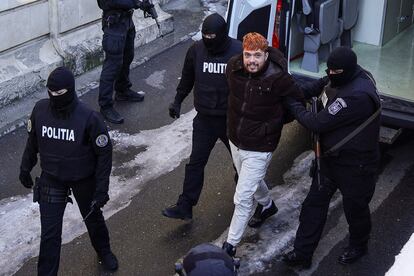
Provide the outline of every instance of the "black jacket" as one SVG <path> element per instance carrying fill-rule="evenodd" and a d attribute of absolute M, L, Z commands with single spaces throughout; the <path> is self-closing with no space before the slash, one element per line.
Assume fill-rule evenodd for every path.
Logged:
<path fill-rule="evenodd" d="M 325 107 L 317 114 L 307 111 L 303 105 L 297 103 L 293 100 L 289 100 L 289 108 L 300 123 L 310 130 L 315 132 L 320 133 L 322 152 L 326 151 L 335 145 L 365 121 L 380 108 L 380 100 L 375 85 L 365 70 L 358 66 L 358 68 L 354 74 L 352 80 L 344 86 L 338 87 L 334 96 L 330 97 Z M 341 157 L 341 162 L 346 163 L 353 163 L 357 159 L 362 162 L 376 162 L 378 158 L 380 115 L 365 128 L 337 151 L 334 155 Z M 320 95 L 322 91 L 322 82 L 319 80 L 304 87 L 304 93 L 307 97 Z"/>
<path fill-rule="evenodd" d="M 177 87 L 177 93 L 175 98 L 175 102 L 181 104 L 194 87 L 194 105 L 196 110 L 200 113 L 205 115 L 220 116 L 225 116 L 227 111 L 228 88 L 225 73 L 228 60 L 233 56 L 242 52 L 241 42 L 237 40 L 229 38 L 227 41 L 228 45 L 223 52 L 215 54 L 209 53 L 204 45 L 203 41 L 197 41 L 188 49 L 183 67 L 181 79 Z"/>
<path fill-rule="evenodd" d="M 282 104 L 282 99 L 286 96 L 291 96 L 300 100 L 304 97 L 301 92 L 290 75 L 287 70 L 287 62 L 282 53 L 278 50 L 274 48 L 269 48 L 269 56 L 268 61 L 260 72 L 251 75 L 244 70 L 242 55 L 235 56 L 229 61 L 227 69 L 227 76 L 230 89 L 228 116 L 228 138 L 239 148 L 250 151 L 271 152 L 275 150 L 278 144 L 285 119 L 286 112 Z"/>
<path fill-rule="evenodd" d="M 78 181 L 89 177 L 94 176 L 98 192 L 108 192 L 109 178 L 112 166 L 112 145 L 107 130 L 106 126 L 98 114 L 76 99 L 75 107 L 69 118 L 65 119 L 60 119 L 53 115 L 48 99 L 41 100 L 37 102 L 32 112 L 28 125 L 28 131 L 29 135 L 21 164 L 21 170 L 30 172 L 37 162 L 37 155 L 39 152 L 40 160 L 40 165 L 43 172 L 61 182 L 67 182 Z"/>

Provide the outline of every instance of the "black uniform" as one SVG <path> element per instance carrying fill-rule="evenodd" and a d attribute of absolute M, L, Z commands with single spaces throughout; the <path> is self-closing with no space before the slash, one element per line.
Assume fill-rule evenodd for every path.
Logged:
<path fill-rule="evenodd" d="M 354 248 L 366 248 L 371 228 L 369 204 L 374 192 L 376 179 L 376 172 L 379 159 L 379 138 L 380 116 L 378 116 L 358 134 L 332 154 L 326 155 L 324 153 L 363 123 L 380 108 L 380 102 L 375 85 L 368 73 L 358 66 L 347 79 L 345 83 L 341 82 L 335 88 L 327 87 L 326 92 L 328 99 L 326 105 L 319 113 L 315 114 L 308 111 L 299 103 L 289 99 L 289 108 L 299 122 L 311 131 L 319 133 L 322 150 L 322 156 L 320 161 L 321 183 L 317 183 L 317 177 L 314 177 L 310 190 L 303 204 L 299 219 L 300 223 L 296 236 L 294 251 L 304 259 L 310 259 L 320 239 L 324 227 L 331 198 L 337 189 L 342 192 L 344 212 L 349 225 L 349 247 Z M 305 96 L 309 97 L 319 95 L 322 90 L 324 82 L 320 80 L 304 88 Z"/>
<path fill-rule="evenodd" d="M 179 204 L 186 204 L 192 206 L 197 204 L 202 189 L 204 177 L 204 169 L 210 154 L 217 140 L 220 139 L 229 150 L 229 144 L 226 132 L 226 120 L 228 89 L 225 74 L 225 70 L 227 62 L 231 57 L 241 52 L 241 43 L 233 39 L 229 39 L 226 50 L 216 55 L 209 53 L 202 40 L 194 43 L 189 49 L 187 53 L 180 83 L 177 88 L 176 102 L 181 103 L 184 99 L 191 91 L 194 85 L 194 106 L 198 113 L 194 119 L 193 124 L 193 138 L 192 151 L 189 162 L 186 166 L 185 177 L 183 187 L 183 192 L 180 196 L 179 200 Z"/>
<path fill-rule="evenodd" d="M 134 23 L 132 17 L 134 9 L 138 8 L 139 1 L 133 0 L 98 0 L 99 7 L 103 10 L 102 23 L 102 28 L 104 33 L 102 42 L 102 46 L 105 53 L 105 58 L 100 78 L 99 95 L 99 105 L 103 108 L 107 108 L 113 106 L 113 90 L 115 89 L 118 94 L 128 90 L 132 85 L 129 78 L 130 66 L 134 57 L 134 41 L 136 33 Z"/>
<path fill-rule="evenodd" d="M 204 170 L 211 151 L 219 138 L 230 151 L 229 143 L 226 133 L 226 121 L 228 88 L 225 73 L 228 60 L 233 56 L 242 52 L 241 42 L 227 37 L 225 20 L 219 14 L 212 14 L 205 19 L 202 26 L 203 40 L 194 43 L 187 52 L 180 82 L 177 88 L 177 92 L 174 103 L 170 105 L 170 117 L 179 117 L 181 104 L 194 87 L 194 104 L 197 114 L 193 121 L 192 151 L 190 156 L 190 160 L 186 167 L 182 193 L 179 197 L 177 205 L 164 210 L 163 213 L 166 217 L 187 219 L 192 217 L 192 206 L 196 205 L 200 196 L 204 179 Z M 214 34 L 214 38 L 206 38 L 204 34 Z"/>
<path fill-rule="evenodd" d="M 112 165 L 112 147 L 105 124 L 97 113 L 78 101 L 75 95 L 70 106 L 70 114 L 65 118 L 56 116 L 49 99 L 45 99 L 37 102 L 32 112 L 28 125 L 29 136 L 22 160 L 21 171 L 30 172 L 37 162 L 37 154 L 39 153 L 42 172 L 40 177 L 39 186 L 40 197 L 39 201 L 41 218 L 41 240 L 38 267 L 38 275 L 57 275 L 59 265 L 63 214 L 68 201 L 69 189 L 71 189 L 78 204 L 81 213 L 84 218 L 90 210 L 92 201 L 97 199 L 101 202 L 101 206 L 108 201 L 108 193 L 109 177 Z M 109 234 L 101 211 L 97 208 L 86 220 L 86 226 L 94 248 L 100 257 L 110 254 Z"/>

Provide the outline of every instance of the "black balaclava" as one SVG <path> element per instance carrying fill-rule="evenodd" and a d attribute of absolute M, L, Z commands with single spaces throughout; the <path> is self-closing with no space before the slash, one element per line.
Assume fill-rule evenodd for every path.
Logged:
<path fill-rule="evenodd" d="M 355 53 L 351 49 L 347 47 L 338 47 L 333 50 L 329 56 L 327 62 L 327 74 L 331 82 L 331 87 L 337 87 L 342 86 L 348 83 L 352 78 L 357 68 L 357 57 Z M 330 69 L 334 70 L 341 69 L 344 71 L 339 74 L 330 74 L 329 71 Z"/>
<path fill-rule="evenodd" d="M 48 92 L 50 100 L 50 104 L 53 110 L 59 113 L 67 113 L 72 108 L 70 108 L 76 97 L 75 86 L 75 81 L 73 73 L 68 69 L 64 67 L 59 67 L 52 71 L 48 77 L 47 84 Z M 60 95 L 53 95 L 52 92 L 57 93 L 63 93 Z"/>
<path fill-rule="evenodd" d="M 215 13 L 206 17 L 202 25 L 202 34 L 214 34 L 217 36 L 213 39 L 202 37 L 204 44 L 208 50 L 210 52 L 214 54 L 221 52 L 227 49 L 229 38 L 227 32 L 227 25 L 223 17 L 216 13 Z"/>

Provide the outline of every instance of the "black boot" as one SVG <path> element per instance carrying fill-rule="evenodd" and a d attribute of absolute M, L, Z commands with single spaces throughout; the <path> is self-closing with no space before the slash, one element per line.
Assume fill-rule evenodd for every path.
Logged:
<path fill-rule="evenodd" d="M 175 204 L 177 205 L 173 205 L 163 210 L 162 213 L 165 216 L 169 218 L 179 219 L 186 220 L 191 220 L 192 218 L 192 207 L 186 207 L 183 205 Z"/>
<path fill-rule="evenodd" d="M 300 256 L 293 250 L 283 255 L 282 260 L 284 262 L 288 265 L 293 267 L 294 266 L 298 266 L 304 268 L 310 268 L 311 264 L 311 258 L 305 258 Z"/>
<path fill-rule="evenodd" d="M 100 111 L 104 118 L 108 121 L 115 124 L 121 124 L 124 122 L 124 118 L 111 106 L 109 107 L 101 108 Z"/>
<path fill-rule="evenodd" d="M 127 89 L 129 90 L 121 91 L 116 91 L 115 94 L 115 100 L 118 101 L 123 101 L 140 102 L 144 100 L 144 97 L 145 93 L 143 92 L 138 92 L 131 90 L 133 89 Z"/>
<path fill-rule="evenodd" d="M 367 253 L 367 246 L 354 247 L 350 246 L 346 248 L 345 247 L 343 254 L 338 257 L 338 262 L 342 264 L 350 264 L 354 262 Z"/>
<path fill-rule="evenodd" d="M 222 246 L 222 248 L 230 257 L 234 257 L 236 253 L 236 248 L 234 246 L 227 242 L 224 242 Z"/>
<path fill-rule="evenodd" d="M 111 252 L 101 256 L 98 256 L 100 262 L 106 270 L 111 271 L 116 271 L 118 268 L 118 261 L 115 255 Z"/>
<path fill-rule="evenodd" d="M 264 210 L 263 209 L 263 205 L 259 204 L 258 204 L 254 214 L 250 220 L 249 219 L 248 225 L 253 228 L 256 228 L 262 225 L 266 219 L 273 215 L 277 213 L 278 209 L 275 204 L 273 200 L 272 201 L 271 206 L 268 208 Z"/>

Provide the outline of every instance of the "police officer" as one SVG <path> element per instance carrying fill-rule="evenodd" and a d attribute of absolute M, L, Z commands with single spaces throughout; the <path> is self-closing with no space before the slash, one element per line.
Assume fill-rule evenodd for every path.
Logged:
<path fill-rule="evenodd" d="M 108 192 L 109 180 L 112 164 L 112 145 L 105 125 L 99 115 L 77 99 L 75 88 L 75 81 L 72 72 L 61 66 L 52 72 L 47 81 L 49 99 L 43 99 L 36 103 L 27 125 L 29 135 L 22 159 L 19 180 L 27 188 L 31 188 L 33 184 L 30 172 L 37 162 L 37 153 L 40 157 L 41 175 L 36 182 L 34 190 L 35 200 L 39 202 L 41 221 L 41 238 L 38 265 L 38 275 L 57 275 L 59 266 L 63 215 L 67 202 L 71 202 L 70 190 L 72 190 L 86 225 L 93 246 L 100 260 L 105 268 L 112 271 L 118 269 L 118 262 L 110 247 L 108 231 L 100 208 L 104 206 L 109 199 Z"/>
<path fill-rule="evenodd" d="M 299 122 L 311 131 L 319 133 L 322 152 L 320 160 L 320 177 L 315 177 L 318 170 L 314 170 L 313 181 L 309 192 L 303 203 L 299 219 L 300 223 L 294 244 L 294 249 L 285 255 L 283 259 L 288 265 L 310 267 L 312 256 L 320 239 L 326 220 L 330 201 L 337 188 L 342 193 L 344 211 L 349 227 L 349 245 L 339 257 L 338 261 L 343 264 L 348 264 L 354 262 L 366 253 L 371 227 L 369 204 L 374 192 L 376 179 L 376 173 L 379 157 L 380 100 L 377 94 L 375 83 L 370 73 L 361 68 L 357 63 L 357 57 L 353 51 L 346 47 L 337 47 L 328 58 L 326 71 L 330 82 L 320 97 L 324 107 L 318 114 L 307 111 L 304 106 L 292 99 L 286 101 L 287 106 Z M 320 94 L 325 83 L 323 78 L 303 88 L 308 98 Z"/>
<path fill-rule="evenodd" d="M 144 94 L 136 92 L 131 89 L 132 85 L 129 78 L 130 65 L 134 57 L 134 41 L 136 32 L 134 23 L 132 17 L 134 9 L 150 10 L 153 6 L 149 1 L 127 0 L 98 0 L 99 7 L 103 10 L 102 23 L 103 34 L 102 46 L 105 53 L 105 59 L 103 65 L 100 79 L 99 94 L 99 104 L 101 108 L 101 113 L 109 122 L 119 124 L 123 123 L 124 119 L 113 107 L 113 91 L 115 88 L 115 100 L 120 101 L 125 101 L 140 102 L 144 100 Z"/>
<path fill-rule="evenodd" d="M 230 151 L 229 144 L 226 132 L 226 120 L 228 89 L 225 73 L 227 61 L 234 55 L 241 53 L 241 42 L 228 37 L 226 21 L 219 14 L 215 13 L 206 17 L 202 25 L 202 41 L 197 41 L 188 49 L 183 67 L 181 80 L 178 86 L 174 102 L 168 107 L 171 118 L 179 118 L 180 114 L 181 104 L 194 87 L 194 104 L 197 114 L 193 122 L 192 150 L 189 162 L 186 166 L 182 193 L 179 197 L 177 204 L 163 210 L 163 215 L 170 218 L 187 220 L 192 218 L 192 207 L 196 205 L 200 196 L 204 179 L 204 170 L 210 154 L 217 140 L 219 138 Z"/>

